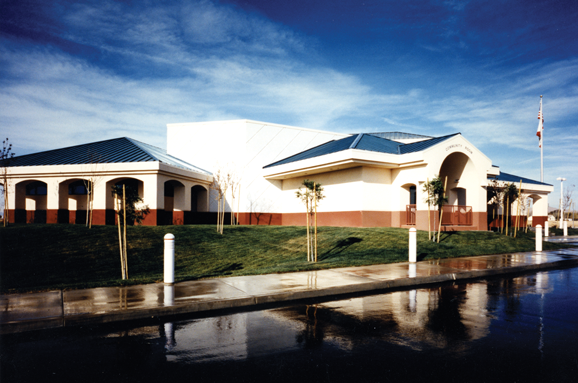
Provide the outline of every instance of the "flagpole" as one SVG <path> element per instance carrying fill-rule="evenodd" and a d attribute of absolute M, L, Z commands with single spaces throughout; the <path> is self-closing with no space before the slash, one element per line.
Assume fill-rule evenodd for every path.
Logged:
<path fill-rule="evenodd" d="M 543 133 L 544 129 L 543 124 L 544 118 L 543 120 L 542 103 L 542 94 L 540 97 L 540 110 L 538 118 L 539 118 L 539 127 L 540 139 L 541 159 L 541 167 L 540 178 L 540 182 L 544 182 L 543 163 Z"/>

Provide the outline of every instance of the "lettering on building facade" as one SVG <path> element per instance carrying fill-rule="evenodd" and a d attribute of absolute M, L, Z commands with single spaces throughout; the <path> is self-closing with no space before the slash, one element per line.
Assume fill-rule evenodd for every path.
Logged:
<path fill-rule="evenodd" d="M 473 154 L 473 151 L 468 147 L 467 146 L 463 147 L 464 146 L 461 144 L 453 144 L 446 147 L 446 151 L 448 151 L 455 148 L 462 148 L 471 154 Z"/>

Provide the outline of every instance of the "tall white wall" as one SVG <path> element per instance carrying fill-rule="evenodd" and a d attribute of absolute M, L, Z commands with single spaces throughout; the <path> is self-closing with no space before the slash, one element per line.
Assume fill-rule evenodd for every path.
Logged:
<path fill-rule="evenodd" d="M 286 210 L 283 200 L 282 181 L 273 180 L 268 182 L 263 176 L 263 167 L 269 164 L 329 141 L 346 137 L 346 134 L 342 134 L 246 120 L 172 124 L 167 124 L 167 153 L 214 173 L 220 167 L 227 166 L 236 168 L 237 172 L 242 174 L 240 211 L 245 212 L 278 212 Z M 217 211 L 213 190 L 210 197 L 211 202 L 210 211 Z M 231 195 L 227 195 L 227 211 L 231 210 Z"/>

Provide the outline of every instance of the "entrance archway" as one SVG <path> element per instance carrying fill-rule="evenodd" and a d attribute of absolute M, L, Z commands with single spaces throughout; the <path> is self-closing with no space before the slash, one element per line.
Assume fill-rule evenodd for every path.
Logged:
<path fill-rule="evenodd" d="M 87 186 L 89 181 L 81 179 L 70 179 L 59 183 L 59 190 L 58 217 L 58 223 L 82 224 L 86 224 L 89 211 L 89 206 Z"/>
<path fill-rule="evenodd" d="M 210 222 L 208 220 L 208 215 L 206 214 L 209 210 L 208 197 L 208 190 L 204 187 L 200 185 L 196 185 L 191 188 L 191 205 L 190 215 L 187 220 L 187 223 L 193 223 L 197 224 Z"/>
<path fill-rule="evenodd" d="M 476 170 L 472 160 L 465 154 L 458 151 L 447 156 L 441 165 L 439 175 L 441 180 L 445 185 L 447 179 L 446 192 L 448 202 L 444 209 L 442 221 L 442 225 L 451 226 L 469 226 L 473 225 L 473 217 L 472 206 L 468 206 L 468 200 L 471 194 L 475 202 L 475 194 L 479 186 Z"/>
<path fill-rule="evenodd" d="M 144 199 L 144 185 L 143 181 L 133 178 L 118 178 L 108 181 L 106 184 L 106 216 L 105 221 L 107 225 L 112 225 L 116 224 L 116 218 L 114 202 L 114 195 L 112 191 L 113 186 L 120 188 L 124 185 L 126 190 L 131 189 L 137 191 L 138 195 L 141 199 Z"/>
<path fill-rule="evenodd" d="M 15 222 L 20 223 L 46 223 L 47 203 L 47 194 L 48 188 L 45 182 L 34 180 L 25 180 L 15 185 L 16 192 L 15 211 Z"/>
<path fill-rule="evenodd" d="M 405 214 L 402 213 L 401 221 L 401 225 L 416 225 L 417 199 L 417 186 L 414 184 L 406 184 L 401 187 L 400 204 L 401 202 L 400 211 L 405 212 Z"/>
<path fill-rule="evenodd" d="M 159 224 L 170 225 L 180 225 L 184 224 L 185 195 L 184 185 L 178 181 L 172 180 L 164 182 L 164 211 Z"/>

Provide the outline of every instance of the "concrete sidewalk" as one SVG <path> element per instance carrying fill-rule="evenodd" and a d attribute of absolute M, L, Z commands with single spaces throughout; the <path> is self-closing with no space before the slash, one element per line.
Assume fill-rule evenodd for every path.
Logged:
<path fill-rule="evenodd" d="M 423 261 L 414 264 L 403 263 L 277 274 L 233 277 L 177 283 L 171 287 L 161 283 L 124 287 L 114 287 L 35 293 L 0 295 L 0 334 L 42 329 L 164 317 L 192 313 L 206 313 L 223 309 L 238 308 L 315 298 L 332 297 L 346 294 L 416 288 L 435 283 L 447 282 L 573 266 L 578 266 L 578 248 L 551 251 L 517 253 Z M 578 236 L 562 238 L 558 237 L 545 239 L 578 244 Z"/>

